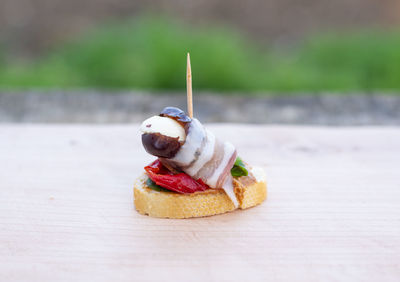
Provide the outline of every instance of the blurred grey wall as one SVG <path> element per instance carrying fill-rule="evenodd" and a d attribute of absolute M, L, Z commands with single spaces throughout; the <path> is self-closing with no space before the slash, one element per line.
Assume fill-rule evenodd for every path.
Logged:
<path fill-rule="evenodd" d="M 258 40 L 279 44 L 297 40 L 307 33 L 333 29 L 354 28 L 388 27 L 400 24 L 400 0 L 245 0 L 153 0 L 143 1 L 121 0 L 0 0 L 0 45 L 12 52 L 21 56 L 30 56 L 39 54 L 54 44 L 67 39 L 101 22 L 115 19 L 128 18 L 149 11 L 155 13 L 169 14 L 192 23 L 203 23 L 211 20 L 234 26 L 242 30 Z"/>

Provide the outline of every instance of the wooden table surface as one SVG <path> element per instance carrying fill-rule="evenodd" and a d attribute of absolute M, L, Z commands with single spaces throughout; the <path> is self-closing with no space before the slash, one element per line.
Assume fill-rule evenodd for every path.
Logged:
<path fill-rule="evenodd" d="M 3 125 L 0 129 L 0 281 L 274 281 L 400 281 L 400 128 L 361 127 L 356 128 L 222 125 L 209 125 L 219 137 L 235 143 L 243 159 L 266 170 L 269 193 L 267 201 L 255 208 L 212 217 L 186 220 L 169 220 L 152 218 L 138 214 L 133 207 L 132 182 L 151 159 L 142 149 L 137 125 Z"/>

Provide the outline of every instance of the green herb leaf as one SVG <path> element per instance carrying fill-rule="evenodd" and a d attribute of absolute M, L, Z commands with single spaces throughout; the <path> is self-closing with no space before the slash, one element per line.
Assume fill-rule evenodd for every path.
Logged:
<path fill-rule="evenodd" d="M 237 158 L 233 167 L 231 170 L 231 175 L 235 177 L 246 176 L 248 175 L 248 171 L 245 166 L 245 165 L 242 160 L 238 157 Z"/>
<path fill-rule="evenodd" d="M 146 180 L 146 184 L 150 189 L 160 192 L 171 192 L 171 191 L 162 187 L 158 185 L 149 178 Z"/>

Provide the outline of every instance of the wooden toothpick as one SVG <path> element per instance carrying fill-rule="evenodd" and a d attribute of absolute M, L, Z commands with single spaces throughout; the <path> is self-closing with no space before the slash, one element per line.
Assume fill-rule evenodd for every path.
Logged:
<path fill-rule="evenodd" d="M 191 54 L 187 53 L 187 78 L 186 82 L 187 90 L 187 104 L 188 114 L 190 118 L 193 118 L 193 110 L 192 91 L 192 77 L 191 72 L 190 55 Z"/>

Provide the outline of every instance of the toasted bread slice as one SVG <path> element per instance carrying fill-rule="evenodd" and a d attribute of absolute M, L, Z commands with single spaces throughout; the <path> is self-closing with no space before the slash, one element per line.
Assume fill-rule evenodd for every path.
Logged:
<path fill-rule="evenodd" d="M 230 199 L 222 189 L 212 189 L 202 192 L 196 192 L 192 194 L 181 194 L 173 192 L 159 192 L 147 187 L 146 183 L 147 177 L 144 173 L 136 182 L 134 186 L 134 200 L 135 206 L 139 213 L 154 217 L 167 218 L 187 218 L 208 216 L 225 213 L 236 209 L 234 205 Z M 252 181 L 237 179 L 234 180 L 235 193 L 238 199 L 240 209 L 244 209 L 252 207 L 259 204 L 265 200 L 267 195 L 265 176 L 261 168 L 253 168 L 252 171 L 255 176 Z"/>

